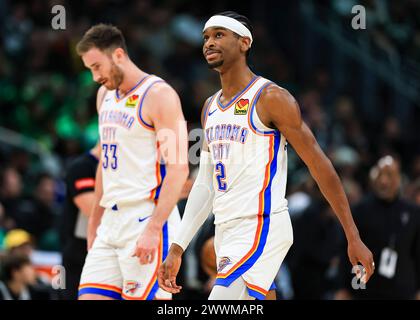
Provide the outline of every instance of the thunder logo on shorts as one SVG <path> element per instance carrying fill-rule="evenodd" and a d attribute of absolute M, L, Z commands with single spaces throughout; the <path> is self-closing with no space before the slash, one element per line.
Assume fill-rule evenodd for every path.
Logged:
<path fill-rule="evenodd" d="M 124 286 L 125 290 L 124 288 L 126 294 L 131 294 L 131 295 L 135 294 L 136 290 L 141 287 L 140 283 L 139 283 L 136 281 L 130 280 L 125 282 Z"/>

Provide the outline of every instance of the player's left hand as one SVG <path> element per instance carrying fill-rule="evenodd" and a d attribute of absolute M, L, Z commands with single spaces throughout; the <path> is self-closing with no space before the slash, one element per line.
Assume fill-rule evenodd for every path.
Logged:
<path fill-rule="evenodd" d="M 375 266 L 372 253 L 371 252 L 362 241 L 359 237 L 356 239 L 348 242 L 348 253 L 349 259 L 353 266 L 357 266 L 359 262 L 361 263 L 364 268 L 366 272 L 361 279 L 362 282 L 367 283 L 370 278 L 374 272 Z"/>
<path fill-rule="evenodd" d="M 155 258 L 158 247 L 160 245 L 160 241 L 161 235 L 159 231 L 155 231 L 148 227 L 146 227 L 144 231 L 137 240 L 135 249 L 131 257 L 138 257 L 140 264 L 149 264 L 153 262 Z"/>

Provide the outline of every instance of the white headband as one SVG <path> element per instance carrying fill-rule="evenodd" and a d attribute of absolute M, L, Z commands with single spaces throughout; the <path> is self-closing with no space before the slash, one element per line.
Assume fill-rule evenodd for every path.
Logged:
<path fill-rule="evenodd" d="M 217 15 L 215 15 L 210 18 L 206 23 L 203 29 L 203 33 L 207 28 L 212 27 L 222 27 L 230 30 L 243 37 L 246 37 L 250 38 L 251 42 L 250 43 L 250 48 L 253 41 L 253 39 L 250 30 L 237 20 L 233 18 L 225 16 Z"/>

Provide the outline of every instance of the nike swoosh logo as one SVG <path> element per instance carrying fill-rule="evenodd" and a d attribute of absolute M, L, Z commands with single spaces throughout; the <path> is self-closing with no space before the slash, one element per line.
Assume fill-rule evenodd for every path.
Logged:
<path fill-rule="evenodd" d="M 142 222 L 151 217 L 152 216 L 148 216 L 144 218 L 141 218 L 137 219 L 140 221 L 138 222 Z"/>
<path fill-rule="evenodd" d="M 209 112 L 209 116 L 210 116 L 215 112 L 218 110 L 216 109 L 211 112 Z"/>

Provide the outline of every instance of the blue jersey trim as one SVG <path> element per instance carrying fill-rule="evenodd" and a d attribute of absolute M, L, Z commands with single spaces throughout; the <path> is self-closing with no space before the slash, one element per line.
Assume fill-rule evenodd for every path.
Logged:
<path fill-rule="evenodd" d="M 87 287 L 85 288 L 83 288 L 78 291 L 78 296 L 80 296 L 84 294 L 95 294 L 104 296 L 112 298 L 118 300 L 122 300 L 122 298 L 120 294 L 116 292 L 109 290 L 97 288 L 93 288 Z"/>
<path fill-rule="evenodd" d="M 258 133 L 265 135 L 270 135 L 278 133 L 279 131 L 275 129 L 267 131 L 265 130 L 261 130 L 257 128 L 254 122 L 254 109 L 256 113 L 255 107 L 258 101 L 263 90 L 270 85 L 275 84 L 272 81 L 265 83 L 257 92 L 250 109 L 249 111 L 250 113 L 250 122 L 252 129 Z"/>
<path fill-rule="evenodd" d="M 152 87 L 154 84 L 159 83 L 166 82 L 162 80 L 158 80 L 153 82 L 146 88 L 146 89 L 144 92 L 140 101 L 138 112 L 139 118 L 142 123 L 142 124 L 151 129 L 154 129 L 154 126 L 148 123 L 143 119 L 142 114 L 142 108 L 144 100 L 148 92 Z"/>
<path fill-rule="evenodd" d="M 256 75 L 257 76 L 254 76 L 244 89 L 239 92 L 239 93 L 235 95 L 235 97 L 230 100 L 226 105 L 224 105 L 220 102 L 220 98 L 222 93 L 222 90 L 220 93 L 217 98 L 217 103 L 220 108 L 224 111 L 230 107 L 235 100 L 239 97 L 251 86 L 261 77 Z"/>

